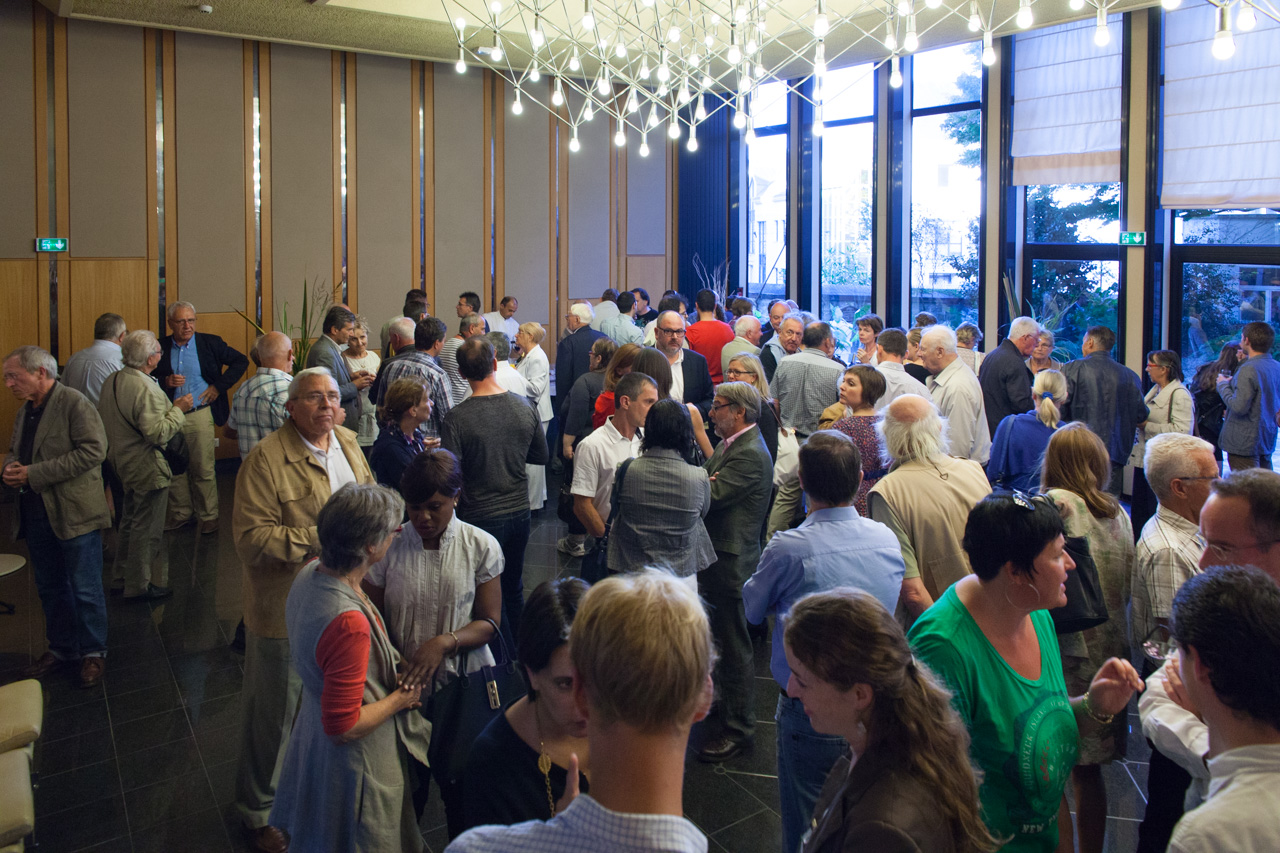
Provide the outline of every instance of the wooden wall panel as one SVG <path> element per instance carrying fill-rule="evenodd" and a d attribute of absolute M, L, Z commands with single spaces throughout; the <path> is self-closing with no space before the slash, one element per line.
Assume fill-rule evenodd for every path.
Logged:
<path fill-rule="evenodd" d="M 417 283 L 412 266 L 414 233 L 411 212 L 413 158 L 416 152 L 411 147 L 412 120 L 417 118 L 411 102 L 410 61 L 377 56 L 359 55 L 357 61 L 359 95 L 354 121 L 357 150 L 357 210 L 359 249 L 357 257 L 357 276 L 360 313 L 369 321 L 375 338 L 384 321 L 401 313 L 405 291 Z"/>
<path fill-rule="evenodd" d="M 650 295 L 653 306 L 655 309 L 662 293 L 666 288 L 666 255 L 629 255 L 626 260 L 627 286 L 631 289 L 644 288 Z"/>
<path fill-rule="evenodd" d="M 81 258 L 133 258 L 146 256 L 146 133 L 155 131 L 146 127 L 145 63 L 154 59 L 145 55 L 143 29 L 73 19 L 67 22 L 67 54 L 70 235 L 72 255 Z"/>
<path fill-rule="evenodd" d="M 36 235 L 35 161 L 34 150 L 34 109 L 33 20 L 30 5 L 23 3 L 0 3 L 0 98 L 0 178 L 0 258 L 34 258 L 34 239 Z"/>
<path fill-rule="evenodd" d="M 0 325 L 0 358 L 19 346 L 38 343 L 38 329 L 37 260 L 0 260 L 0 293 L 9 312 L 8 322 Z M 0 440 L 6 450 L 9 446 L 14 418 L 20 405 L 7 390 L 0 394 Z"/>
<path fill-rule="evenodd" d="M 651 150 L 647 157 L 640 157 L 639 150 L 641 135 L 633 130 L 628 134 L 626 211 L 627 217 L 627 252 L 633 255 L 663 255 L 666 251 L 667 214 L 665 146 L 671 144 L 666 140 L 665 126 L 650 134 Z M 629 287 L 644 286 L 628 281 Z M 656 303 L 659 294 L 650 293 Z"/>
<path fill-rule="evenodd" d="M 548 179 L 550 113 L 530 102 L 520 116 L 512 115 L 505 103 L 504 136 L 505 165 L 504 174 L 505 269 L 504 292 L 519 299 L 518 320 L 535 321 L 547 326 L 554 320 L 549 300 L 549 268 L 552 247 L 549 241 L 550 215 L 550 187 Z M 527 86 L 530 92 L 545 103 L 549 96 L 546 84 Z"/>
<path fill-rule="evenodd" d="M 569 241 L 568 264 L 568 294 L 571 299 L 599 299 L 603 290 L 610 286 L 610 232 L 612 219 L 610 208 L 609 149 L 612 144 L 608 123 L 601 114 L 596 120 L 579 126 L 580 151 L 568 155 L 568 183 L 569 205 L 568 228 Z M 562 135 L 567 147 L 572 132 L 565 130 Z"/>
<path fill-rule="evenodd" d="M 69 265 L 69 271 L 59 293 L 67 300 L 59 305 L 62 310 L 70 309 L 70 344 L 63 343 L 61 361 L 65 361 L 70 354 L 93 343 L 93 323 L 103 313 L 112 312 L 120 314 L 131 329 L 147 328 L 149 299 L 147 265 L 146 258 L 111 259 L 73 259 Z"/>
<path fill-rule="evenodd" d="M 300 305 L 305 282 L 319 278 L 331 285 L 333 242 L 333 176 L 331 56 L 328 51 L 278 44 L 271 45 L 271 160 L 273 288 L 277 301 L 288 301 L 295 309 Z M 276 314 L 264 304 L 264 320 Z"/>
<path fill-rule="evenodd" d="M 244 319 L 234 312 L 210 312 L 198 314 L 197 330 L 201 332 L 220 336 L 232 347 L 247 355 L 252 344 L 256 337 L 256 332 Z M 239 457 L 237 441 L 221 438 L 218 443 L 215 453 L 217 459 Z M 233 395 L 243 381 L 253 375 L 254 368 L 251 360 L 249 368 L 241 382 L 236 384 L 229 392 Z M 215 430 L 221 436 L 221 429 Z"/>
<path fill-rule="evenodd" d="M 432 309 L 454 327 L 452 308 L 459 292 L 471 290 L 487 296 L 488 279 L 482 263 L 483 211 L 482 199 L 483 169 L 487 159 L 483 144 L 483 128 L 481 74 L 477 69 L 470 69 L 463 76 L 438 65 L 434 80 L 434 112 L 435 244 L 434 248 L 435 298 Z"/>
<path fill-rule="evenodd" d="M 245 309 L 246 217 L 245 160 L 244 47 L 238 40 L 178 32 L 175 45 L 176 78 L 175 135 L 176 171 L 179 296 L 205 312 Z"/>

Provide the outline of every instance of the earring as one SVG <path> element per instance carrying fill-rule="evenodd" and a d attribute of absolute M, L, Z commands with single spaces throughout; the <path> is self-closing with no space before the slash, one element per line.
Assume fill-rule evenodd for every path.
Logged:
<path fill-rule="evenodd" d="M 1035 597 L 1034 605 L 1030 606 L 1020 605 L 1011 600 L 1010 589 L 1006 588 L 1004 595 L 1008 603 L 1016 610 L 1030 612 L 1041 609 L 1041 598 L 1037 589 L 1031 583 L 1020 583 L 1015 586 L 1022 588 L 1030 589 Z"/>

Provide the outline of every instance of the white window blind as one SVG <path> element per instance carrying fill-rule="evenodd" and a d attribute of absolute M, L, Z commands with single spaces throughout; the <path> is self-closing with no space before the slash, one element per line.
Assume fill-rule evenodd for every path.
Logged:
<path fill-rule="evenodd" d="M 1216 27 L 1215 7 L 1197 3 L 1164 14 L 1165 68 L 1162 206 L 1166 208 L 1252 208 L 1280 206 L 1280 25 L 1260 12 L 1252 32 L 1235 32 L 1235 55 L 1222 61 L 1211 54 Z M 1236 24 L 1233 6 L 1232 27 Z"/>
<path fill-rule="evenodd" d="M 1095 44 L 1096 22 L 1092 19 L 1017 35 L 1014 59 L 1012 155 L 1014 185 L 1045 185 L 1116 182 L 1120 179 L 1122 44 L 1120 15 L 1109 16 L 1110 43 L 1102 48 Z"/>

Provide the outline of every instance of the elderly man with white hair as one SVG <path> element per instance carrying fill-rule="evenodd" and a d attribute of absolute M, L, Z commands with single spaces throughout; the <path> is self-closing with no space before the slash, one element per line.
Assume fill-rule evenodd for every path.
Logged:
<path fill-rule="evenodd" d="M 917 395 L 903 395 L 889 404 L 878 427 L 893 463 L 889 473 L 878 481 L 868 495 L 868 506 L 871 518 L 887 525 L 899 540 L 905 565 L 899 611 L 911 622 L 928 608 L 948 587 L 971 571 L 962 543 L 969 510 L 992 491 L 984 471 L 978 462 L 947 456 L 948 422 L 931 402 Z"/>
<path fill-rule="evenodd" d="M 760 354 L 760 344 L 762 329 L 759 319 L 752 315 L 746 314 L 736 319 L 733 328 L 735 336 L 733 340 L 725 344 L 721 351 L 721 364 L 722 374 L 728 370 L 729 363 L 734 356 L 744 353 L 756 355 Z"/>
<path fill-rule="evenodd" d="M 569 393 L 577 379 L 590 371 L 590 353 L 595 341 L 608 336 L 590 327 L 595 313 L 590 304 L 579 302 L 571 305 L 565 317 L 569 333 L 557 344 L 555 367 L 555 386 L 557 399 L 554 404 L 554 411 L 560 411 L 562 401 L 568 398 Z"/>
<path fill-rule="evenodd" d="M 1001 344 L 982 361 L 978 374 L 982 391 L 989 434 L 993 436 L 998 425 L 1006 416 L 1031 411 L 1033 407 L 1031 392 L 1032 374 L 1025 362 L 1035 348 L 1041 331 L 1039 324 L 1032 318 L 1023 316 L 1014 319 L 1010 325 L 1009 334 Z"/>
<path fill-rule="evenodd" d="M 927 386 L 942 416 L 948 419 L 950 434 L 950 455 L 960 458 L 973 460 L 984 466 L 990 457 L 991 434 L 985 410 L 983 391 L 978 379 L 959 359 L 955 332 L 945 325 L 935 325 L 925 328 L 921 334 L 920 355 L 925 367 L 931 375 Z"/>

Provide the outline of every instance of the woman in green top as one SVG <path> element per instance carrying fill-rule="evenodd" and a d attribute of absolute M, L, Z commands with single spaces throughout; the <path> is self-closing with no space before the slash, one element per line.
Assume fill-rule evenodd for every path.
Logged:
<path fill-rule="evenodd" d="M 955 705 L 970 730 L 972 758 L 984 773 L 980 794 L 984 817 L 994 836 L 1011 839 L 1003 851 L 1054 851 L 1058 840 L 1057 816 L 1067 780 L 1076 761 L 1080 726 L 1088 731 L 1122 713 L 1134 692 L 1143 684 L 1130 663 L 1113 657 L 1100 668 L 1083 696 L 1068 697 L 1054 627 L 1047 610 L 1066 604 L 1065 580 L 1074 563 L 1065 551 L 1064 526 L 1057 510 L 1047 499 L 1015 493 L 989 496 L 971 510 L 962 541 L 974 573 L 955 583 L 916 623 L 908 636 L 918 656 L 949 684 Z"/>

